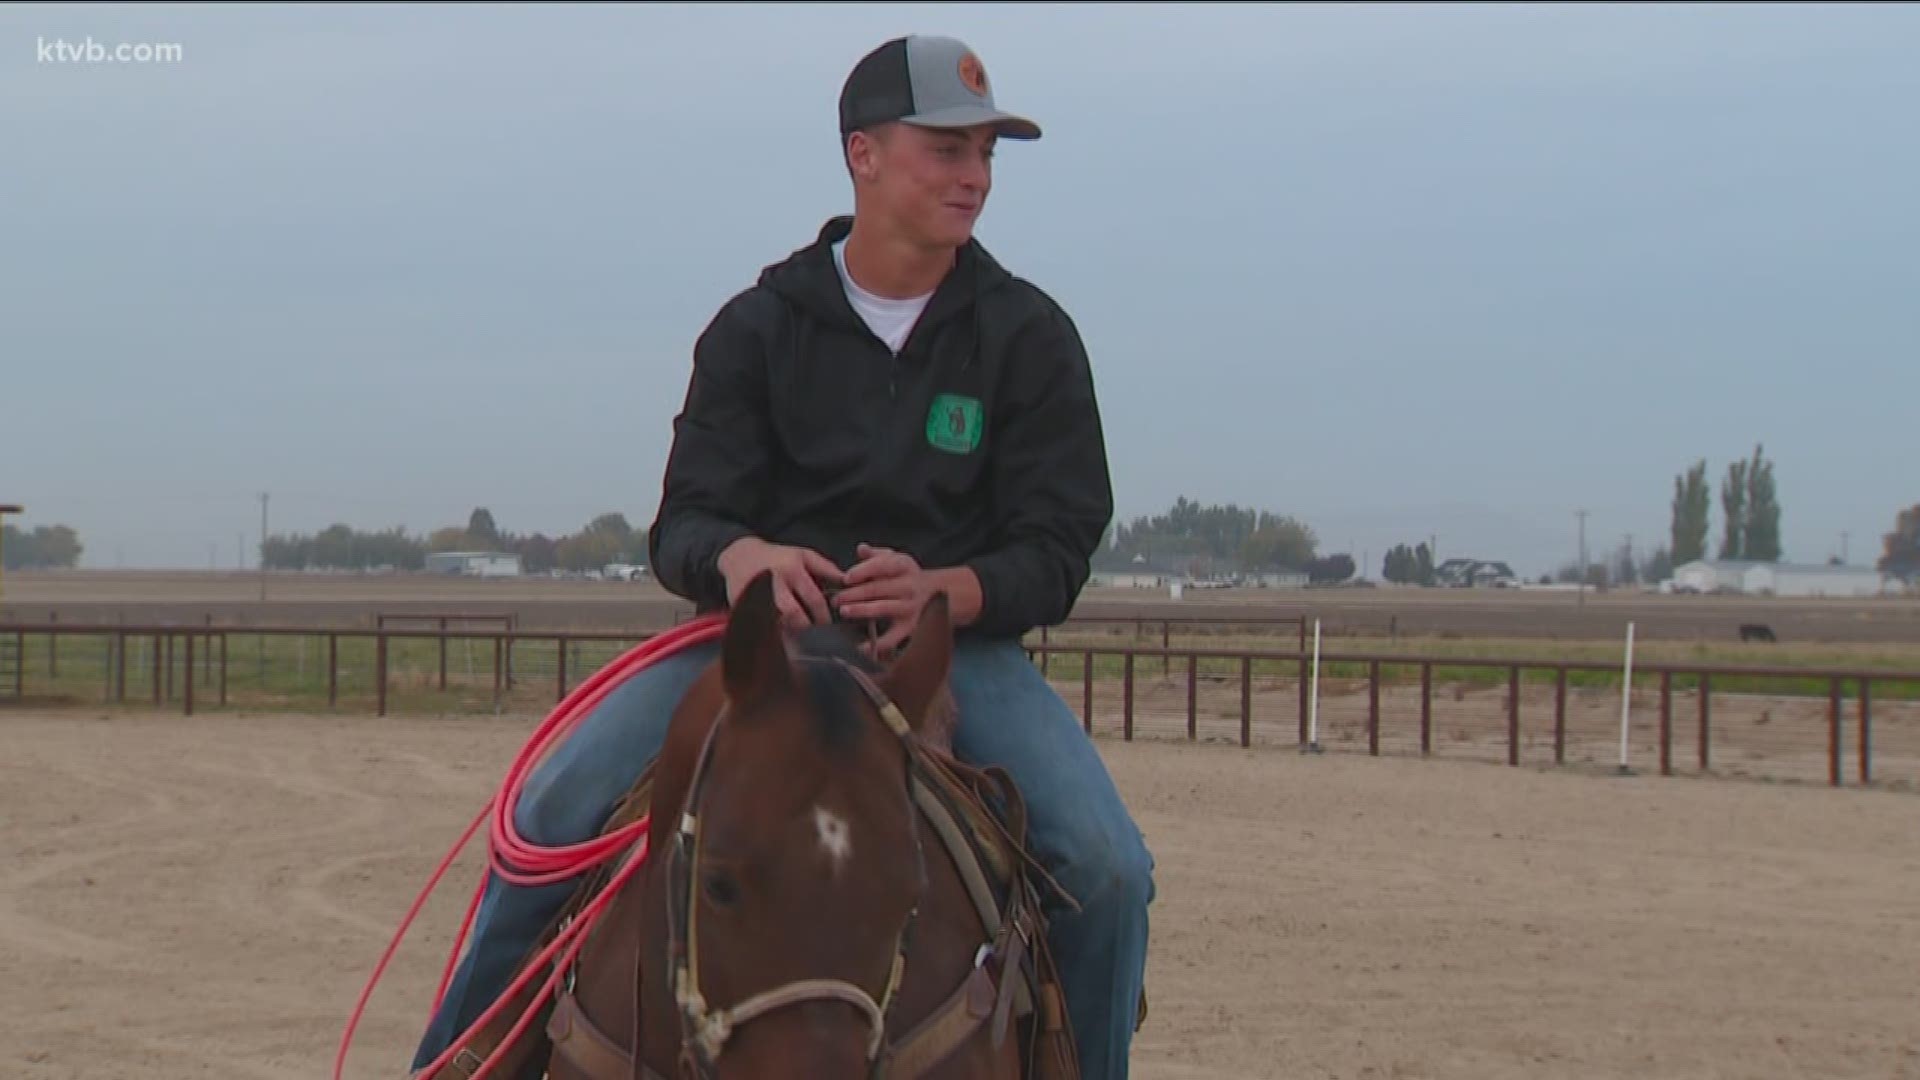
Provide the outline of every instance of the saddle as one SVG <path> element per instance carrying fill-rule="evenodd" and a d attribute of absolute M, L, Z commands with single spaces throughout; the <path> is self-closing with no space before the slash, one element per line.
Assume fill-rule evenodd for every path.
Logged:
<path fill-rule="evenodd" d="M 1024 1075 L 1030 1080 L 1079 1080 L 1079 1065 L 1062 986 L 1048 943 L 1040 889 L 1043 884 L 1077 907 L 1076 903 L 1043 869 L 1027 848 L 1025 802 L 1004 769 L 971 767 L 947 754 L 921 747 L 922 767 L 912 787 L 913 801 L 950 856 L 987 931 L 987 956 L 942 1005 L 911 1029 L 894 1036 L 876 1073 L 892 1080 L 911 1080 L 935 1067 L 987 1025 L 997 1045 L 1014 1019 L 1028 1021 Z M 595 1080 L 664 1080 L 588 1020 L 564 979 L 545 1027 L 530 1024 L 491 1074 L 510 1078 L 531 1061 L 558 1054 Z M 467 1080 L 500 1044 L 531 1002 L 542 979 L 534 979 L 490 1023 L 473 1034 L 440 1073 L 415 1080 Z M 594 898 L 619 867 L 619 860 L 584 877 L 562 910 L 515 970 L 516 975 Z M 650 766 L 602 825 L 603 834 L 630 824 L 650 812 L 653 772 Z M 1143 994 L 1135 1024 L 1143 1024 L 1147 1009 Z"/>

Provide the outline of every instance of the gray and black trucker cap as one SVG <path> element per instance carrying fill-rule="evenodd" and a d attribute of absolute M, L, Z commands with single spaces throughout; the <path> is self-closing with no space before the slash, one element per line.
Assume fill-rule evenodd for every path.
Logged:
<path fill-rule="evenodd" d="M 962 42 L 951 37 L 912 35 L 887 41 L 861 59 L 847 78 L 839 102 L 841 137 L 868 126 L 893 121 L 941 128 L 994 124 L 1002 137 L 1032 141 L 1041 137 L 1040 127 L 1029 119 L 998 110 L 984 68 L 976 54 Z"/>

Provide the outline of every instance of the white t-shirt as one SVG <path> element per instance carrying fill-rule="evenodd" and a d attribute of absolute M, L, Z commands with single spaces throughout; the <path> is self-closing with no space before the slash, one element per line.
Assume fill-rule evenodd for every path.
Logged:
<path fill-rule="evenodd" d="M 851 277 L 845 264 L 844 240 L 832 246 L 835 263 L 850 303 L 874 333 L 897 355 L 932 296 L 932 291 L 914 298 L 898 299 L 880 296 L 863 289 Z"/>

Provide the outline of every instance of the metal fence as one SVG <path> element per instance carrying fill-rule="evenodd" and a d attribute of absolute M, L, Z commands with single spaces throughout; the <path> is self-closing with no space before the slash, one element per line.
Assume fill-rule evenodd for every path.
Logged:
<path fill-rule="evenodd" d="M 1525 764 L 1656 770 L 1920 790 L 1920 671 L 1638 663 L 1629 681 L 1618 667 L 1593 661 L 1324 652 L 1264 650 L 1057 642 L 1037 634 L 1027 650 L 1093 735 L 1298 747 L 1304 751 L 1433 756 Z M 92 703 L 176 704 L 187 714 L 208 708 L 494 713 L 543 711 L 649 633 L 442 628 L 436 613 L 431 628 L 0 625 L 0 696 L 53 706 Z"/>

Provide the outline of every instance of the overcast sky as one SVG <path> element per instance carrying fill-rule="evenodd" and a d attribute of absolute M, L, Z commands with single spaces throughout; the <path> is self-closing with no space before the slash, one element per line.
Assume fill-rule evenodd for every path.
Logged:
<path fill-rule="evenodd" d="M 1298 514 L 1377 577 L 1386 546 L 1438 534 L 1441 555 L 1501 558 L 1534 575 L 1572 557 L 1581 506 L 1593 550 L 1664 540 L 1673 475 L 1703 456 L 1714 479 L 1761 440 L 1777 463 L 1787 558 L 1824 560 L 1850 531 L 1853 562 L 1869 562 L 1899 507 L 1920 501 L 1920 127 L 1920 7 L 1182 7 L 32 7 L 0 8 L 0 499 L 28 503 L 25 526 L 66 521 L 82 531 L 88 566 L 231 566 L 257 539 L 260 491 L 270 491 L 274 531 L 454 525 L 484 504 L 506 530 L 568 532 L 607 509 L 649 521 L 694 339 L 718 305 L 851 204 L 834 143 L 835 98 L 847 68 L 871 46 L 902 31 L 953 33 L 979 50 L 1003 105 L 1041 121 L 1043 141 L 1003 146 L 980 236 L 997 257 L 1059 299 L 1077 320 L 1094 358 L 1122 517 L 1161 510 L 1178 494 Z M 42 43 L 179 43 L 179 64 L 42 63 Z"/>

